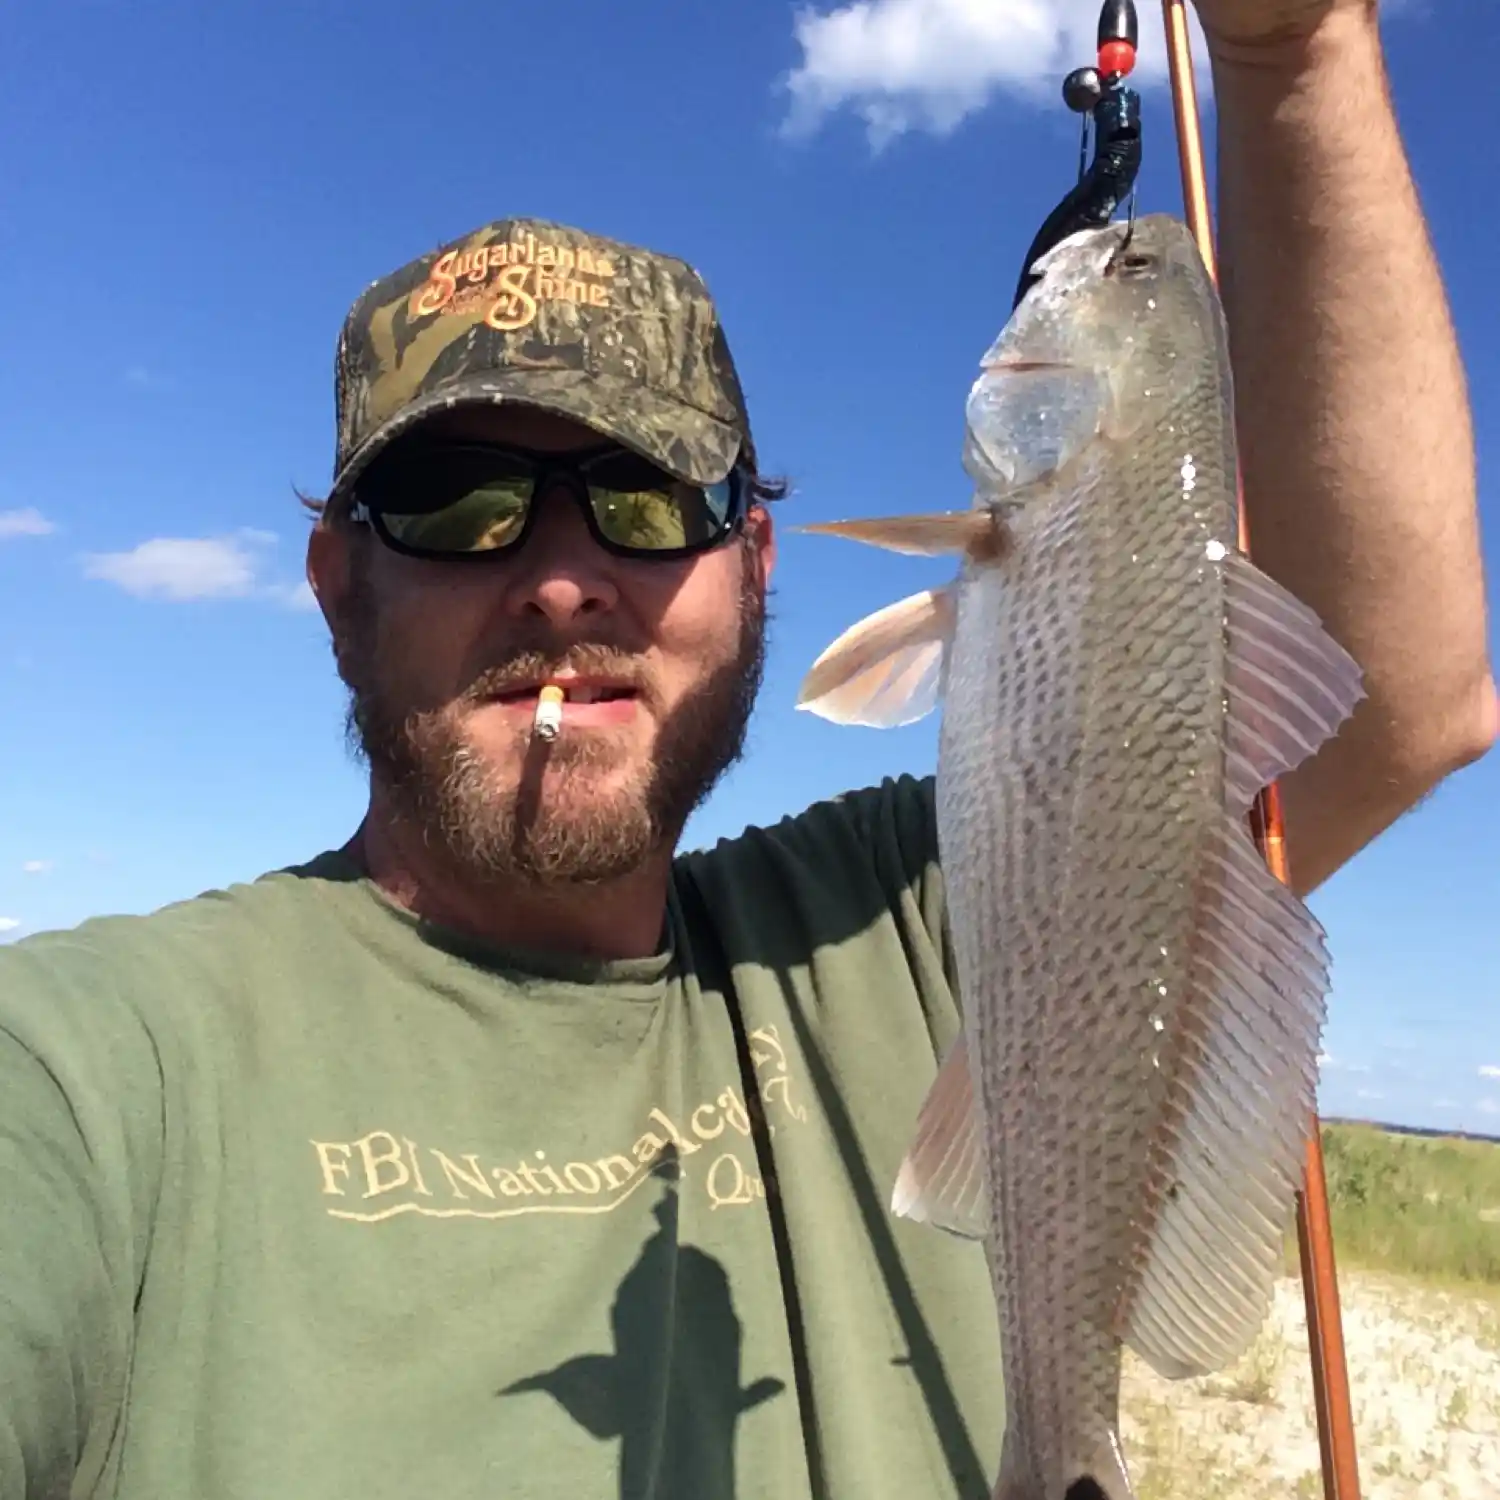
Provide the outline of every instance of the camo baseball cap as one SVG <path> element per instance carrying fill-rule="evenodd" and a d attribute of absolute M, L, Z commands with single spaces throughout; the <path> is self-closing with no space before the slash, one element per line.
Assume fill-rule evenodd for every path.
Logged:
<path fill-rule="evenodd" d="M 690 483 L 714 484 L 740 460 L 753 468 L 755 460 L 744 398 L 714 303 L 700 275 L 682 260 L 536 218 L 495 221 L 408 264 L 369 287 L 348 312 L 339 341 L 336 375 L 337 445 L 331 503 L 346 497 L 357 475 L 389 442 L 434 412 L 466 405 L 514 403 L 535 406 L 582 422 Z"/>

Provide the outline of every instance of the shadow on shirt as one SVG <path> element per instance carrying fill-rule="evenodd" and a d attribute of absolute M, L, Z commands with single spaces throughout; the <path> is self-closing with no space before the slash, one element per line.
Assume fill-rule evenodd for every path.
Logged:
<path fill-rule="evenodd" d="M 610 1313 L 615 1352 L 581 1356 L 499 1390 L 500 1397 L 545 1391 L 596 1439 L 620 1439 L 619 1500 L 734 1500 L 736 1427 L 742 1414 L 784 1392 L 784 1382 L 770 1376 L 741 1388 L 742 1327 L 734 1309 L 726 1270 L 713 1256 L 677 1240 L 676 1165 L 665 1161 L 656 1169 L 666 1188 L 653 1213 L 659 1226 L 621 1282 Z M 660 1372 L 664 1357 L 670 1364 L 664 1387 Z"/>

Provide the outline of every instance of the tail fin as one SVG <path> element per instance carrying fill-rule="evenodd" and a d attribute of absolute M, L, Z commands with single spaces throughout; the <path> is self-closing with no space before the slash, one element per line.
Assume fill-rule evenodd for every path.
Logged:
<path fill-rule="evenodd" d="M 999 1476 L 992 1500 L 1135 1500 L 1116 1433 L 1108 1431 L 1086 1453 L 1069 1455 L 1064 1462 L 1065 1485 L 1061 1490 L 1049 1493 L 1044 1479 L 1021 1454 L 1008 1433 L 1002 1449 Z"/>

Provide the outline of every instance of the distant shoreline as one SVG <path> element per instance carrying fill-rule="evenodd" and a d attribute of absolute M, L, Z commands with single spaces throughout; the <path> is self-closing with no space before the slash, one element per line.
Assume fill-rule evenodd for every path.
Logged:
<path fill-rule="evenodd" d="M 1401 1125 L 1363 1118 L 1322 1115 L 1319 1120 L 1322 1125 L 1361 1126 L 1395 1134 L 1440 1139 L 1450 1139 L 1500 1144 L 1500 1136 L 1450 1129 Z"/>

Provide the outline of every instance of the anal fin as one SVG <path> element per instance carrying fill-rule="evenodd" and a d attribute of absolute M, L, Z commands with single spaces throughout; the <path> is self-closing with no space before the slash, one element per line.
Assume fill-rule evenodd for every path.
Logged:
<path fill-rule="evenodd" d="M 990 1204 L 982 1131 L 976 1106 L 965 1038 L 960 1034 L 944 1061 L 920 1111 L 913 1141 L 900 1167 L 893 1192 L 892 1209 L 899 1216 L 926 1223 L 967 1238 L 983 1238 L 990 1232 Z"/>

